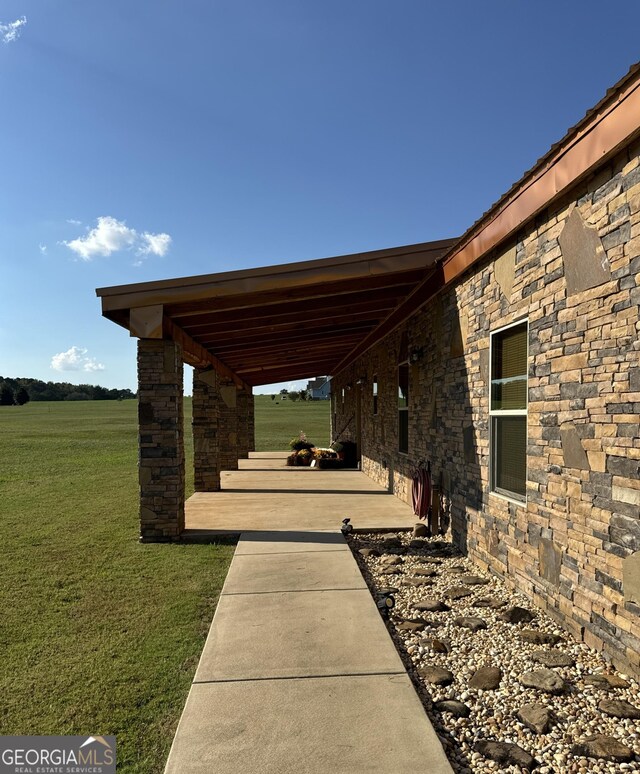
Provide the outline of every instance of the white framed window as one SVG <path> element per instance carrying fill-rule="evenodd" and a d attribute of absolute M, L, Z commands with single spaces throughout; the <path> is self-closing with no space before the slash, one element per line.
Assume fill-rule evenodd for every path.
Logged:
<path fill-rule="evenodd" d="M 372 382 L 372 411 L 373 415 L 378 415 L 378 376 L 374 374 Z"/>
<path fill-rule="evenodd" d="M 490 487 L 492 492 L 518 502 L 526 502 L 527 452 L 527 384 L 528 362 L 528 320 L 522 320 L 492 332 L 490 339 Z"/>

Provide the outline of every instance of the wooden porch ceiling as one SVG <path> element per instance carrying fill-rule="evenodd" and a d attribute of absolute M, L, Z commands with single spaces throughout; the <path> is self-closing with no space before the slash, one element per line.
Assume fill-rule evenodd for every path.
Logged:
<path fill-rule="evenodd" d="M 251 386 L 328 374 L 365 340 L 370 341 L 378 328 L 385 333 L 383 323 L 404 300 L 426 279 L 436 274 L 436 263 L 457 240 L 440 241 L 333 258 L 240 271 L 98 289 L 97 294 L 102 300 L 103 315 L 130 330 L 131 335 L 155 338 L 168 335 L 182 342 L 186 361 L 195 366 L 211 365 L 226 376 L 233 376 L 237 384 Z M 156 323 L 141 331 L 135 325 L 141 316 Z"/>

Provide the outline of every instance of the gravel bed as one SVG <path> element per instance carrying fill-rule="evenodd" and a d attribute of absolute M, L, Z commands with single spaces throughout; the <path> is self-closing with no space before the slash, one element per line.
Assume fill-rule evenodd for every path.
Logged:
<path fill-rule="evenodd" d="M 375 598 L 387 590 L 396 600 L 386 623 L 455 772 L 519 772 L 531 770 L 544 774 L 640 771 L 640 687 L 634 678 L 616 672 L 601 655 L 576 640 L 523 595 L 509 589 L 499 578 L 480 571 L 445 539 L 416 538 L 410 533 L 350 534 L 349 543 Z"/>

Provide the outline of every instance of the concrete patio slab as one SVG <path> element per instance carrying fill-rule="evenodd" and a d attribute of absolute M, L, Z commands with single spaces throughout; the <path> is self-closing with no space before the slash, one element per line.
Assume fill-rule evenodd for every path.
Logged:
<path fill-rule="evenodd" d="M 344 517 L 349 517 L 356 529 L 366 530 L 411 528 L 416 521 L 411 508 L 358 470 L 321 470 L 285 466 L 286 452 L 252 452 L 249 459 L 239 461 L 240 470 L 234 471 L 223 471 L 221 475 L 221 490 L 216 492 L 197 492 L 188 499 L 185 506 L 186 539 L 193 538 L 201 539 L 208 534 L 236 534 L 256 531 L 309 530 L 313 531 L 338 530 Z"/>
<path fill-rule="evenodd" d="M 260 532 L 244 533 L 242 540 L 238 543 L 235 554 L 237 556 L 253 554 L 290 553 L 300 553 L 312 551 L 345 551 L 350 553 L 350 549 L 342 534 L 334 531 L 295 531 L 283 532 L 272 531 L 268 532 Z"/>
<path fill-rule="evenodd" d="M 301 553 L 240 554 L 234 557 L 221 594 L 263 594 L 267 592 L 304 591 L 328 589 L 367 589 L 366 584 L 352 556 L 343 551 L 327 552 L 311 552 Z"/>
<path fill-rule="evenodd" d="M 404 674 L 207 683 L 192 686 L 166 768 L 166 774 L 237 774 L 244 772 L 267 774 L 450 774 L 452 769 L 408 677 Z"/>
<path fill-rule="evenodd" d="M 254 595 L 224 595 L 220 598 L 213 623 L 199 663 L 194 682 L 264 678 L 384 673 L 405 673 L 404 667 L 384 626 L 368 589 L 356 591 L 321 591 L 315 592 Z"/>

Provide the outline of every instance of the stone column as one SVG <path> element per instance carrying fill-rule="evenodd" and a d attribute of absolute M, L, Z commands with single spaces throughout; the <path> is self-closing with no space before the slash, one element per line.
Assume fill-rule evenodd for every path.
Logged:
<path fill-rule="evenodd" d="M 138 339 L 138 395 L 139 441 L 140 527 L 140 539 L 144 542 L 177 540 L 184 529 L 184 499 L 185 493 L 183 423 L 183 364 L 181 347 L 177 342 L 158 339 Z"/>
<path fill-rule="evenodd" d="M 238 425 L 237 429 L 238 437 L 238 455 L 239 459 L 244 459 L 248 458 L 249 450 L 249 434 L 250 430 L 249 407 L 249 393 L 243 390 L 238 390 L 237 395 L 237 417 Z"/>
<path fill-rule="evenodd" d="M 218 430 L 220 397 L 218 390 L 216 372 L 211 369 L 202 369 L 194 368 L 193 377 L 192 421 L 194 452 L 194 481 L 195 491 L 204 492 L 216 491 L 220 489 L 220 464 L 218 444 Z"/>
<path fill-rule="evenodd" d="M 251 452 L 255 451 L 255 401 L 253 393 L 249 391 L 248 396 L 248 451 Z"/>
<path fill-rule="evenodd" d="M 233 381 L 219 377 L 218 381 L 220 398 L 218 427 L 219 431 L 219 461 L 221 470 L 238 470 L 238 432 L 237 389 Z"/>

